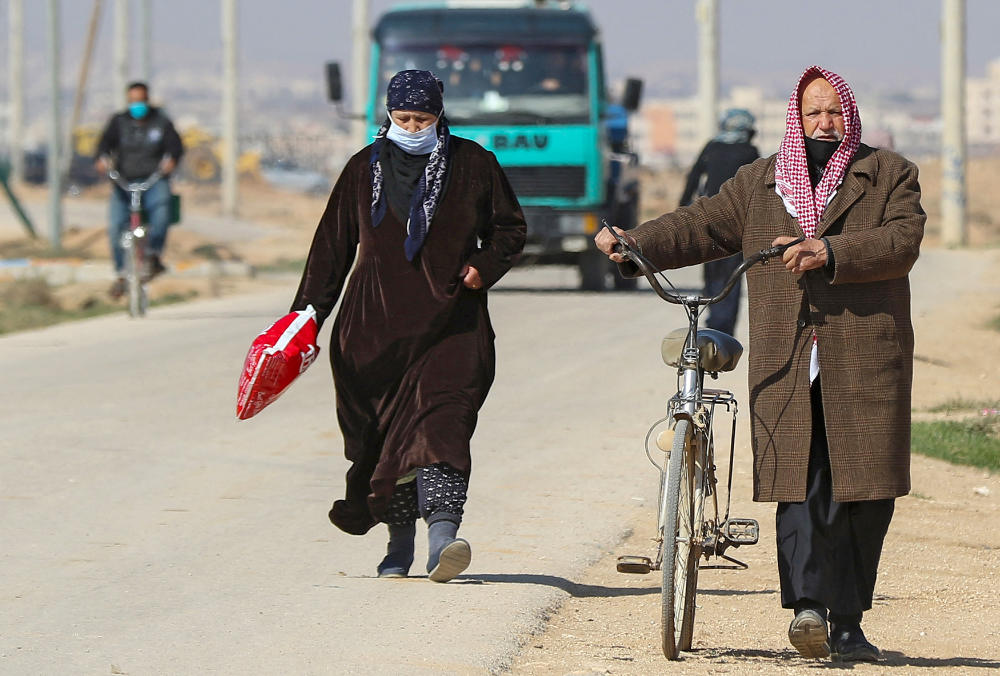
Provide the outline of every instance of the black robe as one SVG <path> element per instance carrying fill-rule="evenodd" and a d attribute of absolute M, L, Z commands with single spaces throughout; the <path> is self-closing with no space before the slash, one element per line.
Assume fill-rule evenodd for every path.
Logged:
<path fill-rule="evenodd" d="M 331 313 L 357 256 L 334 326 L 330 347 L 339 422 L 344 439 L 346 458 L 353 463 L 347 474 L 346 499 L 335 501 L 329 519 L 347 533 L 363 534 L 378 522 L 399 478 L 419 467 L 444 461 L 468 477 L 471 470 L 470 443 L 479 411 L 493 382 L 495 365 L 494 336 L 488 313 L 486 291 L 508 271 L 525 243 L 526 227 L 520 206 L 494 155 L 472 141 L 452 136 L 448 180 L 421 251 L 410 263 L 404 253 L 405 227 L 388 208 L 378 228 L 371 225 L 370 145 L 349 160 L 336 184 L 317 229 L 292 310 L 314 305 L 321 323 Z M 484 288 L 474 291 L 463 286 L 459 274 L 466 263 L 478 269 Z"/>

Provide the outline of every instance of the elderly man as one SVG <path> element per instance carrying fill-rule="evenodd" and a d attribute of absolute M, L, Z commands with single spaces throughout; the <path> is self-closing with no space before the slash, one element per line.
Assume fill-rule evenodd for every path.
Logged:
<path fill-rule="evenodd" d="M 788 632 L 791 643 L 803 656 L 875 662 L 880 655 L 861 630 L 862 613 L 870 609 L 881 550 L 896 498 L 909 492 L 910 422 L 913 341 L 908 273 L 918 256 L 925 220 L 915 166 L 894 152 L 861 145 L 861 124 L 852 90 L 839 76 L 816 66 L 807 69 L 790 97 L 784 138 L 777 154 L 745 166 L 715 194 L 623 233 L 661 270 L 696 264 L 741 252 L 747 254 L 803 236 L 807 239 L 784 252 L 784 265 L 755 266 L 747 273 L 750 333 L 749 387 L 754 469 L 754 500 L 776 502 L 776 540 L 782 605 L 795 613 Z M 627 260 L 613 252 L 614 238 L 602 230 L 596 244 L 617 263 Z"/>

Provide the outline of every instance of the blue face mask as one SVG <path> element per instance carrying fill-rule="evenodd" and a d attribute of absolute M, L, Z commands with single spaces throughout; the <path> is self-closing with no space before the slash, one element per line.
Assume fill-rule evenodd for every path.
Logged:
<path fill-rule="evenodd" d="M 390 116 L 390 127 L 385 136 L 406 152 L 413 155 L 421 155 L 431 153 L 437 144 L 437 124 L 432 124 L 419 132 L 410 132 L 397 124 Z"/>
<path fill-rule="evenodd" d="M 142 119 L 148 115 L 149 109 L 148 103 L 143 101 L 129 103 L 128 110 L 131 117 L 135 119 Z"/>

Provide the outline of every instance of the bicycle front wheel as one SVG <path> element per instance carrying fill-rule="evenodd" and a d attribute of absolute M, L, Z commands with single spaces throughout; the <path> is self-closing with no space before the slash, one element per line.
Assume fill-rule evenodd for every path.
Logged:
<path fill-rule="evenodd" d="M 146 294 L 142 279 L 143 271 L 143 248 L 141 239 L 131 235 L 130 241 L 126 249 L 126 276 L 129 314 L 133 317 L 140 317 L 145 314 L 146 306 Z"/>
<path fill-rule="evenodd" d="M 661 636 L 663 655 L 669 659 L 678 659 L 680 650 L 690 649 L 693 630 L 699 549 L 696 544 L 697 529 L 701 526 L 696 523 L 696 492 L 698 469 L 697 456 L 697 434 L 688 420 L 681 420 L 676 423 L 673 442 L 663 489 L 660 525 L 663 545 L 661 570 L 662 574 L 661 593 Z"/>

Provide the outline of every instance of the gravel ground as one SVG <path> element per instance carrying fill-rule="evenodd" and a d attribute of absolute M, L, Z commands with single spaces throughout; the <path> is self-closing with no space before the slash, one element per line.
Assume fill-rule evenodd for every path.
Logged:
<path fill-rule="evenodd" d="M 545 631 L 527 641 L 512 674 L 806 673 L 808 669 L 839 668 L 830 662 L 802 659 L 786 640 L 790 612 L 780 608 L 774 548 L 774 506 L 750 502 L 750 452 L 745 423 L 738 438 L 732 514 L 756 518 L 761 524 L 760 544 L 733 553 L 750 565 L 749 570 L 704 571 L 699 577 L 694 648 L 677 662 L 666 662 L 659 650 L 660 579 L 657 572 L 647 576 L 618 574 L 614 566 L 619 554 L 649 554 L 655 521 L 651 491 L 655 490 L 655 470 L 637 478 L 647 498 L 637 504 L 627 525 L 635 534 L 613 548 L 570 589 L 564 604 L 553 615 Z M 858 673 L 981 674 L 1000 669 L 1000 628 L 990 619 L 1000 591 L 1000 542 L 1000 476 L 914 455 L 911 494 L 897 501 L 895 516 L 885 544 L 874 606 L 863 622 L 869 639 L 882 649 L 885 660 L 879 665 L 851 665 Z M 916 348 L 914 408 L 918 412 L 951 399 L 995 400 L 1000 389 L 1000 333 L 983 325 L 1000 312 L 999 252 L 951 252 L 932 249 L 925 251 L 912 276 Z M 650 420 L 660 412 L 650 405 Z"/>

